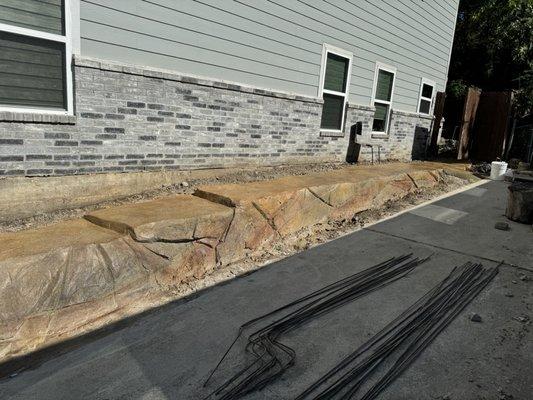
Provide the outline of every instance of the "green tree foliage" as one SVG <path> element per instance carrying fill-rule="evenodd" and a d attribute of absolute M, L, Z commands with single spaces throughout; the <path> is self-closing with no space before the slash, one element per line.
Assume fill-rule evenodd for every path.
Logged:
<path fill-rule="evenodd" d="M 519 115 L 531 114 L 533 106 L 533 0 L 460 0 L 459 11 L 450 68 L 448 91 L 450 95 L 458 95 L 470 85 L 487 90 L 499 90 L 514 89 L 516 93 L 516 110 Z"/>

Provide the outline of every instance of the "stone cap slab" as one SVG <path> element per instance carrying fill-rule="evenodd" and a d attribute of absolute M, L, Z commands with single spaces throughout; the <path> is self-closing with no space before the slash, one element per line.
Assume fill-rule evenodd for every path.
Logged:
<path fill-rule="evenodd" d="M 198 188 L 194 195 L 216 202 L 230 206 L 235 206 L 249 202 L 253 202 L 266 197 L 279 196 L 285 193 L 291 193 L 304 188 L 309 188 L 347 183 L 356 183 L 371 179 L 386 178 L 402 174 L 413 174 L 417 177 L 426 176 L 428 171 L 442 169 L 448 164 L 428 162 L 398 163 L 347 166 L 341 169 L 300 176 L 290 176 L 271 180 L 254 182 L 243 184 L 204 185 Z M 462 168 L 458 166 L 453 168 Z"/>
<path fill-rule="evenodd" d="M 82 246 L 90 244 L 107 243 L 122 236 L 119 233 L 102 228 L 91 223 L 83 219 L 78 219 L 63 222 L 40 228 L 16 232 L 6 233 L 0 234 L 0 261 L 18 257 L 22 257 L 45 253 L 55 250 L 64 248 Z"/>
<path fill-rule="evenodd" d="M 140 203 L 131 204 L 95 211 L 84 217 L 93 223 L 120 233 L 129 234 L 137 241 L 145 242 L 164 241 L 177 242 L 203 238 L 220 238 L 226 229 L 233 216 L 233 210 L 223 205 L 214 203 L 192 195 L 178 195 L 174 196 Z"/>

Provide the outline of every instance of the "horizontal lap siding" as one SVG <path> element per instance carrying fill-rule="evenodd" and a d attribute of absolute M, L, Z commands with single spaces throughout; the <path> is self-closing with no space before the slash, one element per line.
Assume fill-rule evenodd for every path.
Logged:
<path fill-rule="evenodd" d="M 376 60 L 395 66 L 398 70 L 393 107 L 407 111 L 416 111 L 421 76 L 436 81 L 438 91 L 444 88 L 455 21 L 456 0 L 436 3 L 419 0 L 222 0 L 146 0 L 118 0 L 111 2 L 103 0 L 82 0 L 81 19 L 82 55 L 167 69 L 311 96 L 317 96 L 322 46 L 325 42 L 352 52 L 354 56 L 350 89 L 350 102 L 369 105 Z"/>
<path fill-rule="evenodd" d="M 34 39 L 8 33 L 0 32 L 0 104 L 13 105 L 27 105 L 39 107 L 64 108 L 64 53 L 63 48 L 60 44 L 39 39 Z"/>
<path fill-rule="evenodd" d="M 0 3 L 0 23 L 19 26 L 25 28 L 61 35 L 63 32 L 63 26 L 61 0 L 2 0 Z"/>

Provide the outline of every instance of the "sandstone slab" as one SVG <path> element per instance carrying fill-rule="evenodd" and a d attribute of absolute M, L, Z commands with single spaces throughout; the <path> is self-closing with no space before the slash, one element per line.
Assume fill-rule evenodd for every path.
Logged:
<path fill-rule="evenodd" d="M 403 197 L 415 189 L 434 186 L 444 177 L 443 165 L 434 163 L 400 164 L 391 163 L 377 166 L 346 167 L 340 170 L 237 185 L 221 185 L 200 187 L 195 196 L 182 195 L 95 211 L 82 220 L 68 221 L 42 228 L 0 235 L 0 359 L 6 359 L 84 332 L 126 316 L 151 293 L 171 293 L 167 290 L 178 284 L 201 278 L 217 267 L 234 262 L 298 231 L 329 219 L 343 219 L 391 200 Z"/>
<path fill-rule="evenodd" d="M 433 187 L 443 179 L 445 164 L 439 163 L 389 163 L 379 165 L 353 166 L 331 171 L 300 176 L 290 176 L 272 180 L 238 184 L 212 185 L 199 187 L 194 195 L 207 200 L 235 208 L 235 217 L 225 237 L 219 247 L 220 261 L 224 264 L 238 260 L 249 250 L 254 251 L 269 243 L 276 238 L 281 238 L 328 219 L 339 219 L 350 218 L 355 214 L 373 207 L 378 207 L 388 201 L 402 198 L 415 189 Z M 464 170 L 464 165 L 454 165 L 450 168 L 451 172 Z"/>
<path fill-rule="evenodd" d="M 159 241 L 170 242 L 188 241 L 203 238 L 221 238 L 228 226 L 233 216 L 233 211 L 229 208 L 191 195 L 179 195 L 140 203 L 123 205 L 93 212 L 85 216 L 86 219 L 100 226 L 130 235 L 138 242 L 155 242 Z"/>
<path fill-rule="evenodd" d="M 0 235 L 0 358 L 15 355 L 23 349 L 28 351 L 53 342 L 98 321 L 118 314 L 131 298 L 202 277 L 217 266 L 217 246 L 224 237 L 233 217 L 233 209 L 192 196 L 175 196 L 169 198 L 97 211 L 85 219 L 64 222 L 42 228 Z"/>
<path fill-rule="evenodd" d="M 113 297 L 116 293 L 149 286 L 151 277 L 157 271 L 165 267 L 168 262 L 147 249 L 139 246 L 130 238 L 94 225 L 83 219 L 61 223 L 38 229 L 0 235 L 0 354 L 16 353 L 17 349 L 31 347 L 45 341 L 52 331 L 60 334 L 66 325 L 58 326 L 52 322 L 58 319 L 60 314 L 84 304 L 95 304 L 91 311 L 76 317 L 95 318 L 112 312 L 118 306 L 112 301 L 100 303 L 103 298 Z M 69 321 L 71 326 L 82 323 L 76 319 Z"/>
<path fill-rule="evenodd" d="M 378 207 L 388 201 L 399 199 L 404 197 L 415 188 L 414 183 L 406 173 L 396 175 L 363 180 L 356 182 L 349 182 L 337 184 L 311 187 L 310 190 L 325 201 L 333 207 L 328 217 L 337 220 L 349 218 L 358 213 L 373 208 Z"/>
<path fill-rule="evenodd" d="M 235 207 L 233 220 L 225 236 L 220 243 L 217 248 L 218 263 L 224 265 L 243 259 L 247 253 L 257 251 L 278 237 L 277 232 L 258 210 L 251 204 L 246 204 Z"/>

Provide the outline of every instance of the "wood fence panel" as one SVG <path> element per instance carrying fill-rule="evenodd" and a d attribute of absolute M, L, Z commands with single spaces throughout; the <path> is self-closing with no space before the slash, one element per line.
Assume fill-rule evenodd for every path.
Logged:
<path fill-rule="evenodd" d="M 498 92 L 483 92 L 480 97 L 474 125 L 472 132 L 471 157 L 480 161 L 493 161 L 504 156 L 510 114 L 512 102 L 512 91 L 500 91 Z"/>
<path fill-rule="evenodd" d="M 471 142 L 471 134 L 476 117 L 477 110 L 481 93 L 481 90 L 476 88 L 471 87 L 468 90 L 463 110 L 463 115 L 461 124 L 458 154 L 458 160 L 468 159 Z"/>

